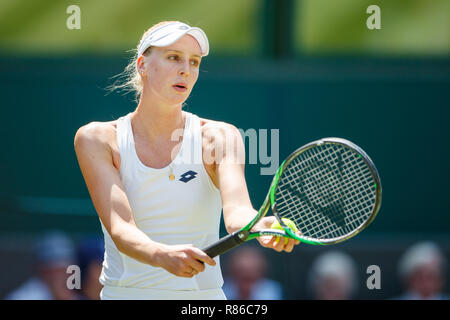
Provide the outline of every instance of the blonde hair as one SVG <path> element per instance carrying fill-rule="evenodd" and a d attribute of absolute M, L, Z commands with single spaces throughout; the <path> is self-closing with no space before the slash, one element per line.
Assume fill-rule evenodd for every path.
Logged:
<path fill-rule="evenodd" d="M 114 83 L 106 88 L 111 92 L 116 90 L 120 90 L 125 92 L 125 94 L 129 92 L 134 92 L 135 96 L 135 101 L 138 102 L 141 96 L 143 88 L 143 82 L 137 68 L 137 61 L 139 57 L 138 52 L 138 48 L 141 41 L 151 32 L 155 29 L 163 25 L 174 22 L 180 22 L 178 21 L 163 21 L 154 25 L 144 32 L 136 48 L 130 51 L 134 51 L 134 55 L 125 68 L 123 72 L 117 75 L 112 78 L 118 78 Z M 150 47 L 144 51 L 143 55 L 148 56 L 151 52 L 152 47 Z"/>

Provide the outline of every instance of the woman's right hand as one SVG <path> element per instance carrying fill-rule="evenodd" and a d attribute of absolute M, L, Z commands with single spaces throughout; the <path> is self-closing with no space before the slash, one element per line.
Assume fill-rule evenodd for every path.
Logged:
<path fill-rule="evenodd" d="M 158 256 L 158 265 L 176 276 L 190 278 L 205 270 L 205 263 L 211 266 L 215 266 L 216 262 L 204 252 L 190 244 L 185 245 L 163 245 Z"/>

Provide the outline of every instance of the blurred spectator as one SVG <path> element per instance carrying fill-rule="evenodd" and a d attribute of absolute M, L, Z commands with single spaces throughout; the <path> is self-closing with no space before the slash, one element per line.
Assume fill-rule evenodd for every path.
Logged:
<path fill-rule="evenodd" d="M 68 266 L 74 264 L 76 260 L 74 248 L 72 241 L 67 235 L 59 231 L 51 231 L 43 236 L 37 243 L 35 249 L 35 275 L 19 287 L 7 295 L 5 299 L 14 300 L 67 300 L 78 299 L 78 295 L 74 291 L 67 288 L 67 281 L 68 275 L 66 272 Z"/>
<path fill-rule="evenodd" d="M 421 300 L 425 299 L 438 300 L 448 300 L 450 296 L 442 293 L 445 283 L 445 275 L 444 273 L 446 261 L 444 256 L 436 244 L 430 241 L 424 241 L 416 244 L 409 248 L 403 255 L 400 260 L 399 267 L 399 274 L 405 288 L 405 292 L 400 296 L 394 299 L 413 300 Z"/>
<path fill-rule="evenodd" d="M 82 299 L 91 300 L 100 300 L 100 291 L 103 289 L 99 279 L 102 269 L 102 265 L 104 257 L 104 240 L 101 238 L 93 237 L 89 237 L 80 242 L 78 249 L 78 260 L 81 273 L 81 289 L 80 293 Z"/>
<path fill-rule="evenodd" d="M 278 300 L 283 298 L 281 283 L 266 278 L 267 264 L 265 257 L 258 248 L 251 246 L 245 246 L 234 250 L 227 265 L 227 273 L 228 277 L 225 278 L 223 289 L 226 297 L 230 300 Z"/>
<path fill-rule="evenodd" d="M 309 288 L 311 291 L 313 299 L 320 300 L 348 300 L 352 298 L 356 291 L 357 287 L 357 279 L 356 268 L 353 259 L 348 255 L 339 251 L 330 251 L 319 256 L 314 262 L 309 274 Z"/>

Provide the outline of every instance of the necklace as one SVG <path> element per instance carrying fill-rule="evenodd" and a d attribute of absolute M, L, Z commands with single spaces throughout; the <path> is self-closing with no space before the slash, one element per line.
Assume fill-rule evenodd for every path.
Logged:
<path fill-rule="evenodd" d="M 169 180 L 172 181 L 175 179 L 175 176 L 173 172 L 173 164 L 172 162 L 169 166 L 170 169 Z"/>

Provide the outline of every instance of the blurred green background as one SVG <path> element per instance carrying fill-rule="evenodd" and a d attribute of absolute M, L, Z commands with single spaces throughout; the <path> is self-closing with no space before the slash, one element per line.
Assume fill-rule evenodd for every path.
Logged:
<path fill-rule="evenodd" d="M 102 232 L 79 169 L 73 148 L 73 137 L 79 127 L 91 121 L 110 121 L 132 111 L 136 106 L 132 94 L 108 93 L 106 87 L 113 82 L 111 78 L 123 71 L 144 31 L 157 22 L 164 20 L 178 20 L 203 28 L 209 36 L 211 54 L 203 60 L 200 78 L 185 109 L 206 118 L 229 122 L 242 129 L 280 129 L 280 160 L 295 148 L 320 137 L 335 136 L 351 140 L 365 149 L 377 165 L 383 185 L 383 202 L 379 216 L 362 235 L 337 247 L 350 253 L 360 263 L 362 280 L 367 263 L 382 265 L 389 280 L 382 291 L 361 290 L 357 298 L 386 298 L 399 293 L 401 287 L 394 271 L 400 253 L 410 244 L 423 239 L 432 239 L 438 242 L 448 255 L 450 251 L 449 143 L 450 95 L 450 2 L 446 0 L 371 1 L 349 0 L 337 1 L 325 0 L 235 0 L 223 1 L 199 0 L 188 4 L 182 1 L 104 0 L 58 1 L 0 0 L 0 70 L 3 150 L 1 154 L 4 182 L 1 186 L 0 256 L 11 261 L 8 268 L 18 266 L 0 288 L 0 296 L 18 284 L 32 270 L 21 259 L 30 253 L 30 243 L 46 229 L 62 229 L 76 239 L 82 235 Z M 272 177 L 260 175 L 261 164 L 248 164 L 246 172 L 250 194 L 254 205 L 259 207 Z M 305 246 L 296 249 L 295 254 L 281 257 L 306 272 L 312 258 L 327 249 Z M 287 270 L 272 270 L 270 275 L 286 286 L 289 298 L 307 298 L 303 280 L 291 282 Z M 368 30 L 366 8 L 373 3 L 381 8 L 381 30 Z M 68 30 L 66 7 L 75 4 L 81 8 L 81 30 Z M 268 261 L 281 258 L 275 253 L 267 252 Z M 0 273 L 13 272 L 4 265 Z"/>

